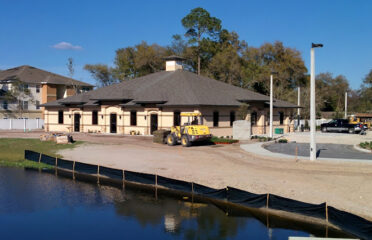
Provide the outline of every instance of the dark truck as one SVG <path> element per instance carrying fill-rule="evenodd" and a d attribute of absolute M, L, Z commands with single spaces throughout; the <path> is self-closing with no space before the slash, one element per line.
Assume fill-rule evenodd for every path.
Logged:
<path fill-rule="evenodd" d="M 360 124 L 350 124 L 348 120 L 344 119 L 335 119 L 327 123 L 321 124 L 321 131 L 324 132 L 340 132 L 357 133 L 361 132 L 362 128 L 362 125 Z"/>

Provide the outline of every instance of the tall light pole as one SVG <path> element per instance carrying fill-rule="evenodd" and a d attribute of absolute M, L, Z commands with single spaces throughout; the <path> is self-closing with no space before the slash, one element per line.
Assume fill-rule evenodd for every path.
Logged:
<path fill-rule="evenodd" d="M 314 48 L 321 47 L 323 47 L 323 44 L 316 44 L 312 43 L 311 48 L 311 69 L 310 90 L 310 160 L 312 161 L 316 160 L 316 155 L 317 149 L 316 151 L 315 133 L 316 129 L 315 114 L 316 114 L 315 107 L 315 55 Z"/>
<path fill-rule="evenodd" d="M 297 130 L 300 131 L 300 116 L 301 112 L 300 105 L 301 104 L 300 101 L 300 93 L 301 89 L 300 91 L 300 86 L 298 86 L 298 102 L 297 117 Z"/>
<path fill-rule="evenodd" d="M 269 137 L 272 138 L 273 138 L 273 75 L 278 73 L 273 71 L 272 70 L 270 77 L 270 120 Z"/>
<path fill-rule="evenodd" d="M 346 90 L 345 95 L 345 119 L 347 119 L 347 99 L 348 95 Z"/>

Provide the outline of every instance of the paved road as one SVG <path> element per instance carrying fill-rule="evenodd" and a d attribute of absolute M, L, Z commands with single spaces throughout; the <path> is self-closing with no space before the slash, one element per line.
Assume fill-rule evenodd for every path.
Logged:
<path fill-rule="evenodd" d="M 333 158 L 356 159 L 361 159 L 372 160 L 372 153 L 364 153 L 354 149 L 352 145 L 340 144 L 327 144 L 321 143 L 323 144 L 317 144 L 318 154 L 317 156 L 321 158 Z M 296 146 L 298 146 L 298 156 L 302 156 L 307 157 L 309 156 L 309 143 L 289 143 L 285 144 L 281 143 L 274 143 L 265 147 L 268 151 L 279 153 L 291 155 L 295 155 Z"/>

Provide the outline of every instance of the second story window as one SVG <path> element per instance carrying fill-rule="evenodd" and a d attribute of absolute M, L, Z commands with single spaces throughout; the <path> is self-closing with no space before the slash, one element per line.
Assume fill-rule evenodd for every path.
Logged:
<path fill-rule="evenodd" d="M 24 110 L 28 110 L 28 101 L 23 101 L 22 106 L 23 111 Z"/>

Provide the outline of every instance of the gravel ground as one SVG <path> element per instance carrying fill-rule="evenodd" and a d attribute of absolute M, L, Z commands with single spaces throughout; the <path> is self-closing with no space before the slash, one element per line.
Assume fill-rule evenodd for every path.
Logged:
<path fill-rule="evenodd" d="M 339 144 L 327 144 L 321 143 L 323 144 L 317 144 L 317 157 L 322 158 L 330 158 L 359 159 L 372 160 L 372 153 L 364 153 L 353 148 L 353 145 Z M 265 150 L 266 149 L 272 152 L 286 154 L 291 155 L 295 155 L 296 147 L 298 147 L 298 156 L 304 156 L 308 157 L 310 149 L 308 143 L 289 143 L 285 144 L 281 143 L 274 143 L 265 146 Z"/>

